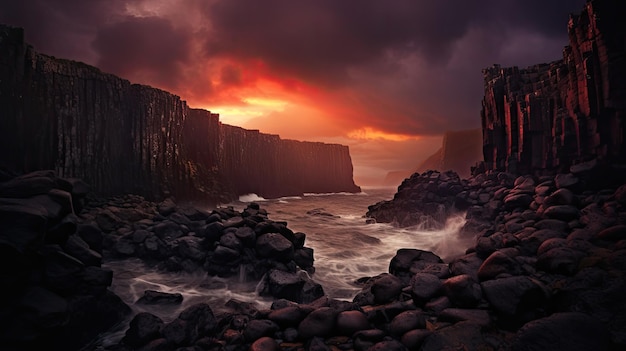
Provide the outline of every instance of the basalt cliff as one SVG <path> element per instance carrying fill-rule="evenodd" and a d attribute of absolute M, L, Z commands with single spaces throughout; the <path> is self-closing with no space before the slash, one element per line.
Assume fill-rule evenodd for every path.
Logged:
<path fill-rule="evenodd" d="M 23 173 L 40 169 L 52 169 L 61 177 L 77 177 L 85 180 L 101 195 L 132 193 L 156 199 L 171 195 L 176 197 L 217 201 L 228 201 L 241 194 L 256 193 L 265 197 L 277 197 L 312 192 L 359 192 L 352 178 L 352 165 L 348 147 L 341 145 L 285 140 L 277 136 L 223 124 L 217 115 L 205 110 L 193 109 L 177 96 L 151 87 L 135 84 L 82 63 L 60 59 L 38 53 L 25 42 L 22 29 L 0 26 L 0 168 L 6 173 Z"/>
<path fill-rule="evenodd" d="M 485 168 L 521 174 L 541 173 L 547 171 L 557 172 L 584 171 L 596 168 L 604 169 L 603 174 L 623 173 L 626 159 L 626 24 L 623 20 L 622 4 L 615 1 L 588 1 L 580 15 L 571 16 L 568 24 L 569 44 L 563 51 L 563 59 L 549 63 L 536 65 L 523 69 L 516 67 L 505 68 L 495 65 L 484 70 L 485 92 L 482 107 L 483 151 Z"/>

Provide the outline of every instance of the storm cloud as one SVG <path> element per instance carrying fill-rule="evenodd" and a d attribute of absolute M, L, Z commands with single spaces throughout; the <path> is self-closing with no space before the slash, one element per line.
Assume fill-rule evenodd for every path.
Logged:
<path fill-rule="evenodd" d="M 567 39 L 567 21 L 570 13 L 580 13 L 586 0 L 499 0 L 455 1 L 405 0 L 386 1 L 372 0 L 182 0 L 174 2 L 162 0 L 23 0 L 3 2 L 0 6 L 0 22 L 24 28 L 27 40 L 39 51 L 60 57 L 83 61 L 138 83 L 147 84 L 173 92 L 197 107 L 228 105 L 243 109 L 253 108 L 251 101 L 265 100 L 264 110 L 241 122 L 244 126 L 292 138 L 315 140 L 345 136 L 356 130 L 370 130 L 410 136 L 438 136 L 447 131 L 479 127 L 483 84 L 482 69 L 494 64 L 525 66 L 559 59 Z M 301 111 L 313 111 L 309 117 Z"/>

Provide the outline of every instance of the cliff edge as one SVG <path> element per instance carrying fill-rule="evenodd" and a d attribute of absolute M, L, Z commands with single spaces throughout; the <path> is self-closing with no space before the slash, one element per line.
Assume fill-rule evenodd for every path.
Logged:
<path fill-rule="evenodd" d="M 626 61 L 626 24 L 623 20 L 622 4 L 615 1 L 604 1 L 594 0 L 587 3 L 580 15 L 572 15 L 568 23 L 569 43 L 563 50 L 563 59 L 549 63 L 536 65 L 523 69 L 516 67 L 505 68 L 495 65 L 484 70 L 485 92 L 482 107 L 483 151 L 486 169 L 501 170 L 519 174 L 539 173 L 549 171 L 566 172 L 574 165 L 573 171 L 593 168 L 598 165 L 623 170 L 626 163 Z"/>
<path fill-rule="evenodd" d="M 53 169 L 61 177 L 79 177 L 90 183 L 95 191 L 103 195 L 133 193 L 156 199 L 171 195 L 178 197 L 215 201 L 229 201 L 239 195 L 253 192 L 265 197 L 276 197 L 313 192 L 357 192 L 361 190 L 353 182 L 352 173 L 353 169 L 348 147 L 341 145 L 284 140 L 279 137 L 219 123 L 219 116 L 204 110 L 193 109 L 177 96 L 148 86 L 135 84 L 83 63 L 60 59 L 39 53 L 25 43 L 23 29 L 0 26 L 0 149 L 0 167 L 18 174 L 40 169 Z"/>

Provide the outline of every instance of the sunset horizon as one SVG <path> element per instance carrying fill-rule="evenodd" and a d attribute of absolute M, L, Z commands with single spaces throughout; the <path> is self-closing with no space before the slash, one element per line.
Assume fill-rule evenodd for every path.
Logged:
<path fill-rule="evenodd" d="M 566 21 L 568 15 L 582 9 L 585 0 L 576 0 L 546 8 L 539 2 L 514 2 L 506 6 L 488 1 L 482 11 L 477 5 L 421 4 L 403 1 L 392 6 L 369 1 L 350 8 L 350 3 L 308 2 L 287 5 L 278 1 L 271 1 L 259 6 L 247 1 L 187 1 L 177 5 L 156 1 L 126 1 L 118 6 L 99 1 L 89 6 L 76 5 L 67 0 L 54 8 L 35 1 L 9 5 L 0 16 L 0 22 L 24 28 L 27 40 L 40 52 L 86 63 L 139 84 L 146 84 L 178 95 L 192 107 L 219 113 L 221 122 L 290 139 L 344 144 L 350 146 L 355 178 L 362 185 L 382 184 L 388 171 L 414 171 L 419 164 L 438 150 L 446 132 L 480 128 L 480 109 L 483 81 L 481 70 L 495 64 L 524 67 L 561 58 L 560 48 L 567 44 Z M 539 6 L 543 14 L 533 19 L 526 18 Z"/>

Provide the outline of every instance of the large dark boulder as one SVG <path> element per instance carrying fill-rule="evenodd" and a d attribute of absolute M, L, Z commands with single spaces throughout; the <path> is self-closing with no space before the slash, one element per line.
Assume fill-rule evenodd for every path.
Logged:
<path fill-rule="evenodd" d="M 267 233 L 259 236 L 256 241 L 256 250 L 259 257 L 266 258 L 270 258 L 279 261 L 288 261 L 293 259 L 294 248 L 292 243 L 282 235 L 278 233 Z"/>
<path fill-rule="evenodd" d="M 390 262 L 389 267 L 389 273 L 401 277 L 411 276 L 431 264 L 443 263 L 443 260 L 435 254 L 429 251 L 414 249 L 403 248 L 398 250 Z"/>
<path fill-rule="evenodd" d="M 393 275 L 388 274 L 384 273 L 375 278 L 370 288 L 374 298 L 374 302 L 378 304 L 382 304 L 390 302 L 396 299 L 400 294 L 405 286 L 401 279 Z"/>
<path fill-rule="evenodd" d="M 443 288 L 446 295 L 454 305 L 466 308 L 472 308 L 478 305 L 482 297 L 482 294 L 480 286 L 471 276 L 465 274 L 452 277 L 444 281 Z"/>
<path fill-rule="evenodd" d="M 126 332 L 122 342 L 127 345 L 134 348 L 138 348 L 159 337 L 161 328 L 164 324 L 160 318 L 152 314 L 145 312 L 139 312 L 130 323 L 129 328 Z"/>
<path fill-rule="evenodd" d="M 279 270 L 271 270 L 267 276 L 268 291 L 270 295 L 279 298 L 283 298 L 294 302 L 300 301 L 302 290 L 306 281 L 296 273 L 287 272 Z"/>
<path fill-rule="evenodd" d="M 436 276 L 431 274 L 425 273 L 417 273 L 411 278 L 410 285 L 410 289 L 411 295 L 416 305 L 419 306 L 426 302 L 440 293 L 443 285 L 440 279 Z"/>
<path fill-rule="evenodd" d="M 162 305 L 181 304 L 183 300 L 183 296 L 179 293 L 169 293 L 151 290 L 146 290 L 141 298 L 138 299 L 136 303 L 141 304 L 158 305 Z"/>
<path fill-rule="evenodd" d="M 177 345 L 190 345 L 200 338 L 212 332 L 218 324 L 210 307 L 204 303 L 200 303 L 191 306 L 182 311 L 176 319 L 164 326 L 161 331 L 162 335 L 170 342 Z"/>
<path fill-rule="evenodd" d="M 540 316 L 548 301 L 550 296 L 547 288 L 540 281 L 524 276 L 517 276 L 486 281 L 481 284 L 485 299 L 489 302 L 491 307 L 507 322 L 512 323 L 518 326 L 529 320 Z"/>
<path fill-rule="evenodd" d="M 533 351 L 548 350 L 559 351 L 610 350 L 610 336 L 606 327 L 597 319 L 585 314 L 574 312 L 556 313 L 548 317 L 532 321 L 524 325 L 516 334 L 514 339 L 511 344 L 511 350 L 516 351 Z"/>
<path fill-rule="evenodd" d="M 270 320 L 264 319 L 256 319 L 248 322 L 243 333 L 246 340 L 250 342 L 253 342 L 262 337 L 266 337 L 273 336 L 276 331 L 280 330 L 279 326 L 274 322 Z"/>
<path fill-rule="evenodd" d="M 300 324 L 298 328 L 298 333 L 302 338 L 307 339 L 317 336 L 323 337 L 331 335 L 334 331 L 336 323 L 337 311 L 329 307 L 321 307 L 310 313 Z"/>
<path fill-rule="evenodd" d="M 416 329 L 426 329 L 426 316 L 423 311 L 415 310 L 410 310 L 401 313 L 394 317 L 391 321 L 388 326 L 388 330 L 390 334 L 399 337 L 411 330 Z"/>
<path fill-rule="evenodd" d="M 340 335 L 345 335 L 350 336 L 359 331 L 368 329 L 371 327 L 366 315 L 362 311 L 352 310 L 350 311 L 346 311 L 340 312 L 337 316 L 336 322 L 337 332 Z"/>

